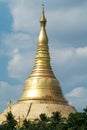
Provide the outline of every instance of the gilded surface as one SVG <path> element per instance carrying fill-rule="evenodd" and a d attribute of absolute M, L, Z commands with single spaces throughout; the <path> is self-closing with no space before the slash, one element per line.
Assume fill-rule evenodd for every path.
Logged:
<path fill-rule="evenodd" d="M 47 36 L 45 27 L 46 23 L 46 19 L 44 13 L 44 9 L 43 9 L 41 18 L 40 19 L 40 23 L 41 27 L 40 32 L 38 39 L 38 44 L 36 54 L 34 67 L 31 74 L 27 80 L 25 85 L 23 93 L 21 99 L 18 101 L 26 101 L 28 100 L 32 102 L 51 102 L 51 103 L 53 102 L 67 104 L 67 102 L 63 96 L 62 92 L 61 91 L 60 85 L 58 81 L 53 73 L 53 72 L 50 65 L 49 46 L 48 48 L 48 38 Z"/>

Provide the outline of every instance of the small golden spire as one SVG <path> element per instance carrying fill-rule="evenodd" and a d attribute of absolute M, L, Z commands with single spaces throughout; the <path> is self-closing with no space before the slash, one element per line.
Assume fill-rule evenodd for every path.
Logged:
<path fill-rule="evenodd" d="M 44 4 L 42 4 L 42 15 L 40 19 L 40 23 L 46 23 L 47 20 L 46 19 L 44 13 Z"/>
<path fill-rule="evenodd" d="M 44 43 L 43 42 L 47 44 L 48 44 L 48 38 L 46 32 L 45 26 L 47 21 L 44 13 L 44 3 L 42 6 L 42 14 L 40 19 L 40 23 L 41 27 L 39 36 L 38 40 L 38 44 L 40 43 Z"/>

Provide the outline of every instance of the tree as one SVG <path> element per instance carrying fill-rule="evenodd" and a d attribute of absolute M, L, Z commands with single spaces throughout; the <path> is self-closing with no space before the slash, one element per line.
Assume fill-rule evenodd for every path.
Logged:
<path fill-rule="evenodd" d="M 2 124 L 0 126 L 0 130 L 12 130 L 16 129 L 17 122 L 14 118 L 13 113 L 12 115 L 11 111 L 7 113 L 6 117 L 6 121 L 2 122 Z"/>
<path fill-rule="evenodd" d="M 86 113 L 82 112 L 78 112 L 74 113 L 70 113 L 70 114 L 67 121 L 68 127 L 69 128 L 73 129 L 74 130 L 87 130 L 87 117 Z"/>
<path fill-rule="evenodd" d="M 50 130 L 57 130 L 62 129 L 63 122 L 63 118 L 61 116 L 60 112 L 53 112 L 51 118 L 50 116 L 50 121 L 49 126 Z"/>
<path fill-rule="evenodd" d="M 47 128 L 48 118 L 46 114 L 44 113 L 43 113 L 39 115 L 39 119 L 35 119 L 34 124 L 36 130 L 38 129 L 39 130 L 49 130 Z"/>
<path fill-rule="evenodd" d="M 23 121 L 23 128 L 22 126 L 23 130 L 31 130 L 32 129 L 32 125 L 31 121 L 30 121 L 26 119 Z"/>
<path fill-rule="evenodd" d="M 86 108 L 83 109 L 83 110 L 87 116 L 87 105 Z"/>
<path fill-rule="evenodd" d="M 6 118 L 6 124 L 4 125 L 6 125 L 8 130 L 12 130 L 16 128 L 17 122 L 14 118 L 14 117 L 11 111 L 7 113 Z"/>

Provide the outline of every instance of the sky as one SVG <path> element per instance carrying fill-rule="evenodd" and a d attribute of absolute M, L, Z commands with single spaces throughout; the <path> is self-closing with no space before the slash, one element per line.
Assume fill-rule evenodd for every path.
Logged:
<path fill-rule="evenodd" d="M 57 79 L 59 80 L 63 94 L 70 104 L 75 107 L 78 111 L 82 111 L 87 105 L 87 0 L 55 0 L 51 1 L 44 1 L 45 7 L 45 14 L 47 21 L 46 29 L 49 40 L 49 48 L 51 60 L 51 65 L 54 73 Z M 19 99 L 20 99 L 24 86 L 26 80 L 30 74 L 33 68 L 36 51 L 37 43 L 38 36 L 40 31 L 40 24 L 39 22 L 42 10 L 42 5 L 43 1 L 31 0 L 0 0 L 0 112 L 2 112 L 6 109 L 9 104 L 10 99 L 14 103 Z"/>

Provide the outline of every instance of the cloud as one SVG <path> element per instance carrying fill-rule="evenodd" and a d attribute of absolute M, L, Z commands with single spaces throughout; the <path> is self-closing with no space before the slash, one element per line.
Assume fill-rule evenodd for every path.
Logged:
<path fill-rule="evenodd" d="M 78 98 L 81 97 L 79 98 L 86 96 L 87 90 L 83 87 L 79 87 L 77 88 L 76 88 L 66 95 L 68 97 L 74 97 Z"/>
<path fill-rule="evenodd" d="M 86 59 L 87 55 L 87 47 L 83 47 L 85 48 L 78 48 L 76 51 L 77 55 L 80 57 L 85 57 Z"/>
<path fill-rule="evenodd" d="M 87 58 L 87 46 L 84 47 L 83 47 L 73 48 L 75 47 L 69 48 L 60 48 L 56 49 L 55 47 L 53 48 L 51 48 L 51 56 L 53 60 L 53 62 L 59 64 L 57 63 L 61 63 L 63 65 L 67 63 L 70 63 L 69 62 L 71 59 L 72 63 L 71 61 L 70 64 L 74 65 L 73 64 L 73 59 L 75 64 L 75 62 L 78 62 L 78 60 L 82 60 L 80 59 L 86 60 Z M 57 59 L 59 60 L 56 60 Z"/>
<path fill-rule="evenodd" d="M 64 9 L 60 8 L 62 9 L 53 10 L 47 13 L 48 14 L 48 18 L 50 22 L 51 20 L 51 24 L 48 25 L 51 26 L 52 29 L 57 29 L 58 32 L 59 31 L 64 31 L 65 34 L 65 30 L 67 34 L 68 30 L 70 33 L 71 31 L 74 32 L 77 30 L 75 29 L 79 29 L 76 31 L 78 31 L 85 28 L 86 27 L 87 29 L 86 21 L 87 23 L 87 18 L 85 17 L 87 12 L 86 6 L 82 6 L 84 7 L 75 7 L 67 9 Z M 58 20 L 58 24 L 57 22 Z M 53 26 L 52 24 L 53 22 Z M 56 27 L 57 25 L 57 28 Z"/>
<path fill-rule="evenodd" d="M 22 90 L 21 85 L 19 85 L 15 86 L 17 85 L 11 86 L 12 85 L 8 83 L 3 81 L 0 81 L 0 96 L 2 99 L 3 100 L 8 100 L 9 101 L 11 99 L 15 101 L 16 98 L 17 100 L 17 98 L 21 93 L 21 88 Z"/>
<path fill-rule="evenodd" d="M 85 66 L 84 63 L 86 64 L 87 56 L 87 46 L 83 47 L 73 48 L 75 47 L 69 48 L 58 48 L 58 49 L 54 47 L 55 48 L 51 48 L 51 49 L 50 53 L 51 51 L 52 62 L 55 64 L 61 66 L 59 65 L 65 66 L 66 64 L 66 67 L 70 67 L 68 66 L 73 67 L 71 66 L 75 67 L 79 66 L 80 67 Z"/>
<path fill-rule="evenodd" d="M 73 90 L 65 95 L 65 96 L 68 100 L 70 103 L 71 104 L 76 107 L 76 108 L 78 111 L 80 107 L 80 111 L 81 110 L 87 106 L 87 88 L 83 87 L 79 87 L 74 89 Z"/>
<path fill-rule="evenodd" d="M 26 1 L 22 0 L 17 1 L 17 0 L 13 1 L 11 1 L 10 0 L 9 5 L 11 12 L 11 13 L 13 17 L 13 27 L 14 31 L 19 31 L 28 32 L 32 32 L 33 29 L 36 34 L 37 30 L 37 28 L 36 30 L 38 23 L 37 25 L 38 21 L 37 17 L 39 12 L 37 5 L 36 7 L 35 4 L 38 5 L 38 3 L 40 2 L 36 1 L 34 3 L 27 0 Z M 36 9 L 37 11 L 34 10 Z"/>
<path fill-rule="evenodd" d="M 85 6 L 85 4 L 81 6 L 69 8 L 68 9 L 60 8 L 55 10 L 55 9 L 50 11 L 46 13 L 47 15 L 48 21 L 47 28 L 49 32 L 48 35 L 49 33 L 50 38 L 54 39 L 55 40 L 51 43 L 54 44 L 55 44 L 56 41 L 56 45 L 58 44 L 62 47 L 66 46 L 70 47 L 72 46 L 74 47 L 85 46 L 87 39 L 86 35 L 87 33 L 87 16 L 86 18 L 87 11 L 87 7 L 86 9 L 87 2 Z M 56 33 L 53 33 L 54 32 Z"/>
<path fill-rule="evenodd" d="M 87 47 L 85 46 L 86 47 L 72 48 L 60 48 L 57 50 L 56 48 L 52 48 L 50 52 L 51 52 L 51 59 L 52 59 L 51 63 L 56 76 L 57 76 L 61 83 L 63 87 L 64 89 L 66 85 L 67 87 L 65 88 L 69 89 L 72 87 L 76 87 L 74 86 L 79 84 L 83 85 L 81 84 L 86 84 L 87 74 L 86 65 L 87 67 Z"/>
<path fill-rule="evenodd" d="M 57 0 L 55 0 L 55 2 L 50 1 L 50 7 L 48 1 L 46 7 L 45 12 L 48 22 L 47 26 L 47 30 L 51 40 L 54 39 L 52 44 L 54 44 L 56 39 L 56 44 L 58 44 L 62 46 L 68 46 L 68 47 L 73 45 L 75 47 L 79 47 L 79 45 L 83 46 L 86 44 L 87 38 L 86 36 L 87 32 L 87 16 L 86 18 L 87 10 L 87 1 L 80 1 L 78 0 L 73 2 L 68 0 L 67 1 L 61 0 L 63 1 Z M 39 19 L 41 15 L 41 2 L 37 1 L 31 2 L 33 1 L 23 0 L 7 0 L 9 8 L 10 8 L 10 12 L 13 18 L 13 24 L 12 22 L 13 31 L 18 32 L 27 32 L 35 36 L 36 33 L 38 36 L 39 29 Z M 37 7 L 39 6 L 40 8 Z"/>
<path fill-rule="evenodd" d="M 13 54 L 11 58 L 8 63 L 8 73 L 9 77 L 14 78 L 18 80 L 18 78 L 21 82 L 21 80 L 25 80 L 26 78 L 27 76 L 28 78 L 29 71 L 29 69 L 30 71 L 32 67 L 33 68 L 32 54 L 30 50 L 29 54 L 28 52 L 22 53 L 19 52 L 19 50 L 15 49 Z"/>
<path fill-rule="evenodd" d="M 55 34 L 58 36 L 61 37 L 62 34 L 64 40 L 67 35 L 73 35 L 74 39 L 76 35 L 79 37 L 79 35 L 85 34 L 85 30 L 87 33 L 87 16 L 86 18 L 87 10 L 87 1 L 80 2 L 79 1 L 80 5 L 75 1 L 74 2 L 66 1 L 67 2 L 62 1 L 58 0 L 60 1 L 55 0 L 55 2 L 51 2 L 52 4 L 53 9 L 50 10 L 49 8 L 50 8 L 48 5 L 47 9 L 46 14 L 48 21 L 48 31 L 53 35 L 55 35 L 51 32 L 54 32 L 55 30 Z M 37 4 L 39 7 L 41 3 L 37 1 L 34 2 L 34 3 L 27 0 L 26 1 L 22 0 L 17 1 L 17 0 L 14 1 L 10 0 L 10 2 L 8 2 L 11 12 L 13 19 L 13 30 L 16 31 L 32 32 L 34 29 L 34 33 L 37 33 L 39 28 L 39 18 L 41 13 L 40 8 L 38 10 Z M 55 8 L 56 5 L 59 5 L 60 2 L 60 7 Z M 64 6 L 63 2 L 67 4 Z M 67 7 L 66 9 L 66 5 L 68 5 Z M 65 36 L 65 37 L 63 36 L 64 34 Z M 70 6 L 73 5 L 72 7 Z M 70 37 L 71 38 L 70 36 L 68 38 Z"/>
<path fill-rule="evenodd" d="M 13 32 L 9 34 L 3 34 L 2 38 L 2 42 L 4 45 L 8 50 L 9 52 L 9 48 L 11 52 L 11 49 L 16 48 L 23 50 L 28 49 L 31 47 L 32 47 L 33 49 L 36 44 L 34 44 L 36 41 L 36 35 L 33 39 L 33 36 L 29 33 L 24 33 L 20 32 L 16 33 Z"/>
<path fill-rule="evenodd" d="M 10 85 L 9 83 L 2 81 L 0 81 L 0 105 L 1 109 L 0 107 L 0 112 L 6 108 L 7 107 L 10 100 L 12 101 L 12 103 L 16 102 L 17 99 L 19 99 L 22 92 L 23 86 L 19 85 Z"/>
<path fill-rule="evenodd" d="M 8 57 L 8 67 L 7 65 L 8 74 L 9 78 L 14 78 L 21 81 L 23 80 L 24 81 L 28 76 L 28 75 L 31 71 L 29 73 L 29 69 L 30 71 L 32 67 L 33 69 L 33 64 L 35 55 L 37 42 L 35 38 L 36 37 L 34 37 L 27 33 L 10 33 L 12 34 L 3 35 L 3 39 L 2 42 L 4 45 L 3 51 L 3 55 L 9 56 Z"/>
<path fill-rule="evenodd" d="M 68 0 L 64 1 L 66 0 L 56 0 L 54 1 L 50 1 L 50 6 L 49 7 L 51 10 L 55 8 L 55 9 L 62 8 L 71 8 L 75 6 L 80 6 L 81 5 L 82 6 L 85 2 L 86 4 L 86 0 L 82 1 L 78 0 L 72 0 L 74 1 Z M 49 1 L 46 1 L 46 5 L 49 5 Z"/>

